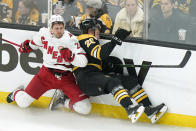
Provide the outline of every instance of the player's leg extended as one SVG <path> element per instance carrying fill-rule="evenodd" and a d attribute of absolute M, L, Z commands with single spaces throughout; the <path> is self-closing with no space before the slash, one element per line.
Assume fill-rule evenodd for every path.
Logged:
<path fill-rule="evenodd" d="M 121 83 L 122 81 L 124 87 L 128 90 L 132 98 L 138 103 L 142 103 L 144 105 L 145 109 L 145 111 L 144 111 L 147 116 L 151 121 L 152 123 L 156 123 L 166 112 L 167 110 L 167 106 L 163 103 L 157 106 L 155 106 L 153 107 L 151 102 L 147 94 L 144 89 L 143 89 L 141 85 L 139 85 L 136 78 L 132 78 L 129 76 L 121 76 L 123 75 L 117 77 L 121 80 Z"/>
<path fill-rule="evenodd" d="M 26 108 L 27 107 L 36 99 L 37 99 L 44 93 L 48 90 L 47 85 L 49 85 L 52 83 L 48 83 L 48 77 L 52 76 L 45 69 L 41 68 L 39 73 L 33 77 L 33 78 L 26 88 L 24 90 L 24 87 L 20 87 L 16 89 L 8 95 L 7 100 L 8 103 L 10 103 L 14 101 L 16 101 L 17 105 L 22 108 Z"/>

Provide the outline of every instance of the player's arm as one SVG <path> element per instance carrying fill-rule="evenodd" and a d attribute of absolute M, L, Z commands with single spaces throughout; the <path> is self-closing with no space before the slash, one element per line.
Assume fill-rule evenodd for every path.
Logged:
<path fill-rule="evenodd" d="M 86 49 L 85 51 L 89 53 L 92 56 L 96 58 L 101 60 L 107 58 L 111 53 L 116 45 L 120 45 L 122 44 L 122 40 L 124 40 L 128 35 L 129 37 L 130 32 L 123 29 L 121 29 L 119 28 L 116 32 L 114 36 L 112 37 L 111 41 L 107 43 L 102 46 L 100 44 L 98 40 L 94 38 L 90 38 L 87 40 L 86 40 L 84 44 L 86 45 Z"/>
<path fill-rule="evenodd" d="M 72 40 L 72 46 L 68 47 L 70 48 L 65 48 L 61 47 L 60 52 L 65 61 L 70 63 L 75 66 L 81 67 L 85 67 L 86 66 L 88 62 L 85 51 L 81 48 L 79 43 L 76 37 L 73 37 Z"/>
<path fill-rule="evenodd" d="M 42 47 L 41 42 L 41 35 L 42 29 L 40 29 L 40 31 L 34 35 L 32 40 L 30 40 L 28 39 L 21 43 L 21 47 L 19 48 L 19 52 L 24 53 L 28 53 L 32 51 L 32 50 L 36 50 L 40 47 Z M 37 43 L 40 45 L 35 44 Z"/>
<path fill-rule="evenodd" d="M 44 36 L 49 33 L 49 30 L 46 28 L 42 28 L 38 31 L 40 32 L 38 32 L 34 35 L 32 40 L 30 44 L 30 47 L 34 50 L 40 49 L 41 48 L 47 45 L 48 42 L 46 41 Z"/>
<path fill-rule="evenodd" d="M 113 50 L 116 45 L 115 43 L 110 43 L 112 42 L 107 43 L 102 46 L 100 44 L 98 40 L 94 38 L 90 38 L 89 41 L 93 42 L 92 43 L 88 43 L 91 45 L 88 47 L 88 44 L 85 44 L 87 48 L 86 49 L 85 51 L 92 56 L 96 58 L 101 60 L 109 56 L 110 54 Z M 89 42 L 84 42 L 87 43 Z"/>
<path fill-rule="evenodd" d="M 80 67 L 85 67 L 87 65 L 88 61 L 86 56 L 86 52 L 81 48 L 79 43 L 76 37 L 74 37 L 73 42 L 74 42 L 72 50 L 73 54 L 75 54 L 75 58 L 72 62 L 71 61 L 72 65 Z"/>

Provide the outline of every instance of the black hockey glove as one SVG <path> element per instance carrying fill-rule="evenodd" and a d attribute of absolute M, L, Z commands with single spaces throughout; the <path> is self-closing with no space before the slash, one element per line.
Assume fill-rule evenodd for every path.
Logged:
<path fill-rule="evenodd" d="M 120 28 L 119 27 L 117 31 L 116 31 L 114 36 L 112 36 L 112 38 L 111 42 L 117 44 L 117 45 L 121 45 L 123 40 L 130 35 L 131 31 L 128 31 L 124 29 Z"/>

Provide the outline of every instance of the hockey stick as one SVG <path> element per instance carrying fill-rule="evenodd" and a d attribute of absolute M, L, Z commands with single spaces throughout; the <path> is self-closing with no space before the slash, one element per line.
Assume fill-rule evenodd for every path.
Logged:
<path fill-rule="evenodd" d="M 16 46 L 21 47 L 21 45 L 15 43 L 7 40 L 3 38 L 2 37 L 2 41 L 4 41 Z"/>
<path fill-rule="evenodd" d="M 118 64 L 119 66 L 126 67 L 141 67 L 145 68 L 149 67 L 158 68 L 183 68 L 187 63 L 191 56 L 191 51 L 187 51 L 183 59 L 179 65 L 140 65 L 128 64 L 122 65 L 124 64 Z"/>
<path fill-rule="evenodd" d="M 18 44 L 10 41 L 3 38 L 2 37 L 2 41 L 8 42 L 10 44 L 14 45 L 18 47 L 20 47 L 22 46 Z M 35 45 L 34 46 L 42 47 L 44 46 Z"/>

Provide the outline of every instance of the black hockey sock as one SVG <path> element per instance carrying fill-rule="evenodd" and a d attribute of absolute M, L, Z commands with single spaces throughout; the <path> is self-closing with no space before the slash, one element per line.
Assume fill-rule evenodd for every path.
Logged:
<path fill-rule="evenodd" d="M 125 108 L 129 107 L 128 106 L 133 104 L 131 100 L 130 101 L 130 96 L 129 96 L 127 91 L 121 86 L 117 86 L 119 87 L 115 87 L 112 91 L 112 95 L 113 94 L 115 100 L 119 103 Z"/>
<path fill-rule="evenodd" d="M 146 107 L 152 105 L 148 97 L 148 96 L 144 90 L 140 85 L 135 86 L 133 89 L 130 90 L 130 94 L 133 99 L 138 103 L 142 103 L 144 107 Z"/>

